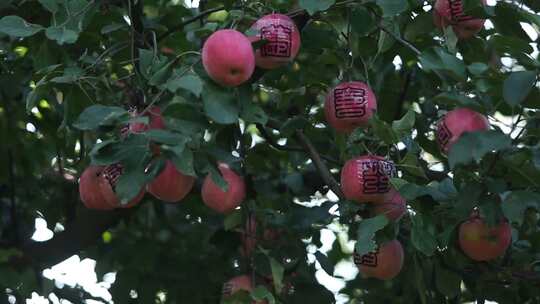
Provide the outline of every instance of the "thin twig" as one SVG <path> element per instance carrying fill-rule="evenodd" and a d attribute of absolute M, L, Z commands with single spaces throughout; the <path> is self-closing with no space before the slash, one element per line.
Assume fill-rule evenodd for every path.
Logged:
<path fill-rule="evenodd" d="M 305 150 L 304 149 L 300 147 L 296 147 L 284 146 L 277 144 L 277 143 L 267 131 L 264 126 L 260 124 L 256 124 L 256 126 L 262 136 L 270 146 L 276 149 L 281 151 L 298 152 L 305 152 Z M 335 165 L 339 165 L 340 166 L 342 165 L 339 161 L 335 159 L 325 155 L 321 155 L 321 158 Z"/>
<path fill-rule="evenodd" d="M 309 139 L 305 135 L 301 130 L 296 130 L 295 135 L 296 138 L 308 153 L 316 168 L 319 173 L 325 182 L 330 188 L 341 200 L 345 200 L 345 197 L 338 182 L 334 179 L 325 163 L 322 160 L 320 155 Z"/>
<path fill-rule="evenodd" d="M 389 35 L 394 39 L 399 42 L 403 45 L 410 49 L 412 51 L 418 56 L 420 56 L 422 52 L 413 45 L 413 44 L 406 40 L 396 35 L 396 34 L 389 30 L 381 24 L 378 24 L 377 27 Z"/>
<path fill-rule="evenodd" d="M 208 15 L 213 13 L 224 9 L 226 7 L 222 6 L 218 6 L 220 7 L 213 8 L 202 12 L 188 19 L 177 25 L 172 27 L 164 33 L 158 36 L 157 40 L 158 42 L 164 39 L 175 32 L 180 30 L 184 28 L 187 25 L 203 18 Z"/>

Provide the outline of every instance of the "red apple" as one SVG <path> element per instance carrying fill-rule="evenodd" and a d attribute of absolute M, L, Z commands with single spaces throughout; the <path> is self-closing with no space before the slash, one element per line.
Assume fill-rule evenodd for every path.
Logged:
<path fill-rule="evenodd" d="M 407 210 L 406 205 L 406 201 L 395 189 L 391 189 L 389 193 L 384 197 L 384 202 L 377 204 L 373 206 L 373 211 L 376 215 L 383 214 L 387 217 L 389 221 L 398 221 L 402 216 L 406 214 Z"/>
<path fill-rule="evenodd" d="M 129 208 L 134 206 L 138 204 L 142 199 L 145 193 L 144 188 L 140 191 L 138 195 L 125 205 L 122 205 L 120 200 L 116 194 L 114 190 L 118 180 L 123 173 L 123 169 L 122 165 L 118 164 L 113 164 L 105 167 L 101 173 L 100 179 L 98 180 L 99 188 L 107 204 L 116 208 Z"/>
<path fill-rule="evenodd" d="M 347 161 L 341 172 L 341 186 L 346 198 L 361 203 L 373 202 L 376 203 L 383 203 L 385 197 L 391 190 L 390 178 L 397 176 L 397 171 L 393 162 L 389 161 L 382 157 L 371 155 L 365 155 Z"/>
<path fill-rule="evenodd" d="M 140 133 L 144 132 L 148 130 L 157 129 L 165 129 L 165 124 L 162 117 L 160 108 L 156 106 L 152 106 L 145 112 L 141 115 L 148 117 L 149 121 L 148 124 L 138 122 L 132 123 L 129 126 L 130 131 L 133 133 Z M 139 115 L 136 111 L 133 116 Z"/>
<path fill-rule="evenodd" d="M 152 182 L 147 185 L 147 191 L 160 200 L 167 202 L 180 202 L 191 190 L 195 182 L 195 178 L 191 176 L 185 175 L 177 169 L 172 161 L 168 160 L 167 159 L 165 167 L 157 177 Z"/>
<path fill-rule="evenodd" d="M 250 277 L 246 275 L 240 275 L 242 276 L 238 276 L 231 279 L 223 285 L 222 294 L 224 298 L 229 297 L 233 295 L 237 292 L 241 290 L 248 291 L 246 292 L 250 292 L 253 290 L 252 281 Z"/>
<path fill-rule="evenodd" d="M 362 82 L 355 81 L 342 83 L 330 91 L 326 98 L 324 107 L 326 120 L 336 131 L 344 133 L 349 133 L 358 127 L 363 127 L 367 126 L 370 119 L 377 110 L 377 101 L 375 95 L 368 85 Z"/>
<path fill-rule="evenodd" d="M 107 210 L 115 209 L 114 207 L 108 204 L 101 192 L 99 185 L 99 181 L 101 177 L 101 173 L 105 167 L 99 166 L 88 166 L 83 172 L 80 178 L 79 183 L 79 192 L 81 200 L 86 207 L 90 209 Z"/>
<path fill-rule="evenodd" d="M 382 280 L 388 280 L 397 276 L 402 268 L 404 260 L 404 252 L 401 243 L 397 240 L 393 240 L 380 245 L 376 251 L 361 256 L 355 253 L 354 256 L 354 262 L 365 277 L 370 277 Z"/>
<path fill-rule="evenodd" d="M 488 119 L 483 115 L 467 108 L 458 108 L 447 113 L 438 123 L 436 137 L 440 147 L 443 153 L 447 154 L 450 150 L 453 144 L 455 144 L 463 133 L 468 132 L 488 130 L 490 126 Z"/>
<path fill-rule="evenodd" d="M 233 278 L 227 282 L 223 285 L 222 294 L 222 298 L 226 299 L 232 296 L 237 292 L 241 291 L 245 291 L 249 293 L 253 290 L 253 284 L 251 278 L 247 275 L 242 275 Z M 267 304 L 267 300 L 260 301 L 256 301 L 254 300 L 250 303 L 255 304 Z"/>
<path fill-rule="evenodd" d="M 227 213 L 233 210 L 241 204 L 245 198 L 246 192 L 245 184 L 243 178 L 236 174 L 228 165 L 221 163 L 218 167 L 225 181 L 228 185 L 227 191 L 223 191 L 211 178 L 210 174 L 207 175 L 203 183 L 202 190 L 202 201 L 209 207 L 220 213 Z"/>
<path fill-rule="evenodd" d="M 435 25 L 440 28 L 451 26 L 459 39 L 468 39 L 480 32 L 484 25 L 485 20 L 472 17 L 473 16 L 464 15 L 463 8 L 463 0 L 437 0 L 434 6 L 433 14 Z M 481 0 L 485 6 L 487 2 L 486 0 Z"/>
<path fill-rule="evenodd" d="M 459 226 L 459 243 L 460 247 L 467 256 L 476 261 L 487 261 L 495 259 L 503 255 L 511 243 L 511 226 L 506 220 L 493 227 L 488 227 L 484 220 L 477 215 L 474 215 Z"/>
<path fill-rule="evenodd" d="M 254 72 L 255 64 L 255 58 L 252 46 L 250 40 L 243 34 L 235 30 L 227 29 L 217 31 L 210 36 L 204 44 L 202 51 L 202 62 L 205 69 L 209 76 L 216 82 L 224 86 L 233 87 L 240 85 L 249 79 Z"/>
<path fill-rule="evenodd" d="M 252 30 L 256 30 L 258 33 L 257 37 L 250 38 L 254 41 L 263 40 L 267 41 L 264 45 L 257 49 L 255 53 L 256 65 L 261 68 L 268 69 L 273 69 L 284 65 L 290 62 L 295 58 L 299 51 L 301 42 L 300 33 L 293 20 L 287 16 L 282 14 L 269 14 L 257 20 L 251 27 Z"/>

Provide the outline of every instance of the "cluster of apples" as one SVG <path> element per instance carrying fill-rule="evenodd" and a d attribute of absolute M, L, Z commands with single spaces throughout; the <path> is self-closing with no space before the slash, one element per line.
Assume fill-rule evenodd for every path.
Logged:
<path fill-rule="evenodd" d="M 468 39 L 480 32 L 484 25 L 485 20 L 472 17 L 464 14 L 464 4 L 462 0 L 437 0 L 435 3 L 433 13 L 435 25 L 442 29 L 451 26 L 454 32 L 459 39 Z M 482 0 L 483 5 L 487 4 L 487 0 Z"/>
<path fill-rule="evenodd" d="M 234 87 L 240 85 L 250 79 L 256 66 L 265 69 L 275 69 L 288 63 L 294 59 L 300 50 L 300 33 L 293 20 L 286 15 L 278 14 L 270 14 L 259 19 L 252 25 L 250 31 L 257 32 L 256 36 L 247 36 L 237 30 L 229 29 L 215 31 L 205 42 L 202 51 L 202 63 L 207 73 L 216 83 L 228 87 Z M 262 40 L 263 46 L 253 51 L 252 43 Z"/>
<path fill-rule="evenodd" d="M 167 160 L 163 169 L 155 178 L 142 189 L 136 197 L 126 204 L 121 204 L 115 190 L 116 185 L 123 172 L 122 164 L 116 164 L 105 166 L 96 166 L 92 165 L 86 168 L 79 179 L 79 192 L 81 200 L 86 207 L 91 209 L 108 210 L 119 208 L 129 208 L 138 204 L 144 198 L 145 190 L 156 198 L 169 203 L 180 202 L 192 189 L 195 183 L 195 177 L 184 174 L 176 168 L 172 160 Z M 244 180 L 225 163 L 219 163 L 218 168 L 223 178 L 228 185 L 227 190 L 223 191 L 212 179 L 209 173 L 204 180 L 201 191 L 203 202 L 212 209 L 221 213 L 227 213 L 233 210 L 243 202 L 246 192 Z M 149 123 L 131 123 L 123 133 L 129 132 L 138 133 L 153 129 L 165 129 L 166 127 L 161 115 L 160 107 L 154 106 L 143 113 L 133 113 L 133 115 L 143 115 L 149 117 Z M 155 155 L 160 155 L 160 150 L 157 145 L 152 148 Z"/>
<path fill-rule="evenodd" d="M 406 212 L 406 200 L 390 185 L 390 178 L 397 176 L 397 171 L 393 163 L 383 157 L 374 155 L 364 155 L 352 159 L 346 162 L 341 171 L 341 187 L 346 198 L 359 203 L 369 203 L 373 215 L 385 214 L 390 221 L 398 221 Z M 330 91 L 325 101 L 325 114 L 328 122 L 336 131 L 348 133 L 358 127 L 365 127 L 377 108 L 377 101 L 373 91 L 363 82 L 348 82 L 339 85 Z M 459 234 L 459 244 L 464 253 L 471 258 L 478 261 L 490 260 L 501 256 L 506 250 L 510 243 L 511 230 L 508 222 L 502 222 L 496 227 L 488 227 L 484 220 L 479 216 L 478 212 L 474 212 L 470 219 L 460 225 Z M 467 132 L 488 130 L 490 126 L 488 120 L 484 115 L 466 108 L 458 108 L 447 113 L 438 123 L 436 137 L 442 153 L 447 154 L 460 137 Z M 354 261 L 365 276 L 386 280 L 395 277 L 401 270 L 403 263 L 403 248 L 398 240 L 393 240 L 380 245 L 377 251 L 361 256 L 356 255 Z"/>
<path fill-rule="evenodd" d="M 476 261 L 487 261 L 495 259 L 503 255 L 511 243 L 511 227 L 507 220 L 503 219 L 495 227 L 489 227 L 478 211 L 474 209 L 469 219 L 461 224 L 459 228 L 459 245 L 463 252 L 470 258 Z M 482 114 L 466 108 L 458 108 L 447 113 L 438 123 L 436 136 L 440 149 L 444 154 L 448 154 L 453 146 L 464 133 L 469 132 L 489 130 L 490 126 L 488 119 Z M 464 4 L 462 0 L 436 0 L 433 11 L 435 24 L 440 28 L 451 26 L 456 35 L 460 39 L 467 39 L 472 37 L 483 28 L 485 20 L 472 17 L 464 14 Z M 483 5 L 487 4 L 487 0 L 481 0 Z"/>
<path fill-rule="evenodd" d="M 505 218 L 494 227 L 489 227 L 476 208 L 468 220 L 461 224 L 459 228 L 459 243 L 460 247 L 465 254 L 472 259 L 478 261 L 489 261 L 501 256 L 505 253 L 511 242 L 511 227 Z M 490 125 L 487 117 L 482 114 L 467 108 L 457 108 L 447 113 L 439 122 L 437 126 L 436 138 L 440 148 L 443 153 L 447 154 L 462 135 L 468 132 L 482 131 L 489 130 Z"/>
<path fill-rule="evenodd" d="M 390 184 L 390 178 L 397 177 L 397 171 L 393 162 L 377 155 L 363 155 L 347 161 L 341 171 L 341 187 L 346 199 L 361 203 L 369 203 L 373 215 L 383 214 L 391 221 L 398 221 L 406 212 L 406 202 Z M 324 109 L 325 117 L 329 125 L 338 132 L 347 134 L 358 128 L 364 128 L 368 126 L 369 121 L 377 110 L 377 100 L 375 94 L 366 83 L 358 81 L 340 83 L 330 91 L 325 100 Z M 377 251 L 361 256 L 355 254 L 354 261 L 364 276 L 386 280 L 395 277 L 401 270 L 404 257 L 402 245 L 399 241 L 394 239 L 379 246 Z"/>

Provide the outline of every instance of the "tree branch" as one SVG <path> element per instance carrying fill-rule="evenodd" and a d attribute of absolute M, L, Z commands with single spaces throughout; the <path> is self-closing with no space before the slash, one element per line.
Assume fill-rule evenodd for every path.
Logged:
<path fill-rule="evenodd" d="M 394 39 L 399 42 L 403 45 L 410 49 L 412 51 L 418 56 L 422 55 L 421 54 L 421 51 L 416 48 L 413 44 L 406 40 L 396 35 L 396 34 L 389 30 L 381 24 L 379 23 L 377 26 L 379 29 L 383 31 L 389 35 Z"/>
<path fill-rule="evenodd" d="M 187 25 L 197 21 L 205 17 L 210 14 L 224 9 L 224 6 L 219 6 L 221 7 L 218 7 L 206 10 L 188 19 L 177 25 L 172 27 L 162 34 L 157 37 L 158 42 L 173 34 L 173 33 L 182 29 Z"/>
<path fill-rule="evenodd" d="M 53 265 L 59 263 L 91 245 L 97 241 L 106 230 L 115 225 L 123 218 L 134 212 L 130 209 L 120 209 L 113 211 L 97 211 L 84 208 L 78 215 L 77 220 L 74 221 L 72 226 L 66 228 L 66 230 L 57 234 L 50 240 L 43 242 L 39 242 L 31 241 L 23 246 L 22 249 L 25 254 L 22 258 L 24 261 L 33 262 L 43 266 Z"/>
<path fill-rule="evenodd" d="M 266 141 L 269 145 L 276 149 L 281 151 L 298 152 L 305 152 L 304 148 L 297 147 L 283 146 L 276 143 L 275 141 L 267 131 L 264 126 L 260 124 L 256 124 L 256 126 L 259 131 L 261 135 Z M 341 166 L 342 164 L 337 160 L 328 156 L 324 155 L 320 155 L 322 159 L 334 164 L 337 165 Z"/>
<path fill-rule="evenodd" d="M 345 197 L 338 182 L 334 179 L 327 166 L 322 160 L 320 155 L 309 139 L 305 135 L 301 130 L 296 130 L 295 137 L 300 143 L 308 153 L 316 168 L 319 173 L 325 182 L 334 193 L 338 196 L 340 200 L 345 200 Z"/>

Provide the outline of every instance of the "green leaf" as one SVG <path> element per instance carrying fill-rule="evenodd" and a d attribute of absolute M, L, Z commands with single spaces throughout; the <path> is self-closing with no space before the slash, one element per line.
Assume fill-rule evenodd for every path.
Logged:
<path fill-rule="evenodd" d="M 447 201 L 452 199 L 457 196 L 457 191 L 454 186 L 451 179 L 447 178 L 440 182 L 435 181 L 431 182 L 426 186 L 423 186 L 408 182 L 402 179 L 398 178 L 391 178 L 390 182 L 399 193 L 408 201 L 410 201 L 422 196 L 427 195 L 431 196 L 434 200 L 439 201 Z"/>
<path fill-rule="evenodd" d="M 239 109 L 234 96 L 231 91 L 225 90 L 213 85 L 207 84 L 202 94 L 203 104 L 204 110 L 207 116 L 217 123 L 222 124 L 232 124 L 237 122 L 239 117 Z"/>
<path fill-rule="evenodd" d="M 68 43 L 66 44 L 71 44 L 76 42 L 78 38 L 78 34 L 77 32 L 67 28 L 68 27 L 48 27 L 45 32 L 48 39 L 55 40 L 58 44 L 62 45 Z"/>
<path fill-rule="evenodd" d="M 24 253 L 19 250 L 14 248 L 9 248 L 7 249 L 0 249 L 0 263 L 6 263 L 13 257 L 22 257 Z"/>
<path fill-rule="evenodd" d="M 504 82 L 503 93 L 504 99 L 509 105 L 514 106 L 521 104 L 529 94 L 531 90 L 537 81 L 538 73 L 537 71 L 522 71 L 511 73 Z"/>
<path fill-rule="evenodd" d="M 406 11 L 409 7 L 408 3 L 407 1 L 399 0 L 377 0 L 376 2 L 379 7 L 383 10 L 383 17 L 390 17 L 401 14 L 402 13 Z"/>
<path fill-rule="evenodd" d="M 328 257 L 321 252 L 320 251 L 316 251 L 314 254 L 317 260 L 321 266 L 322 268 L 328 275 L 333 276 L 334 272 L 334 266 Z"/>
<path fill-rule="evenodd" d="M 137 168 L 142 164 L 144 159 L 151 154 L 149 147 L 149 141 L 143 135 L 137 134 L 130 134 L 127 138 L 119 142 L 113 140 L 109 140 L 96 144 L 90 153 L 93 165 L 107 165 L 121 162 L 128 171 L 133 167 Z M 141 167 L 141 171 L 145 170 Z"/>
<path fill-rule="evenodd" d="M 533 208 L 539 211 L 540 203 L 540 194 L 532 192 L 526 191 L 513 191 L 502 194 L 503 201 L 501 205 L 504 214 L 507 219 L 512 223 L 516 223 L 519 225 L 523 224 L 524 214 L 527 208 Z"/>
<path fill-rule="evenodd" d="M 398 142 L 399 140 L 397 135 L 392 128 L 387 122 L 381 120 L 376 116 L 378 115 L 374 115 L 370 120 L 370 124 L 373 128 L 373 130 L 376 136 L 387 144 L 391 145 Z"/>
<path fill-rule="evenodd" d="M 168 151 L 172 152 L 171 160 L 174 164 L 177 170 L 178 170 L 184 174 L 195 177 L 197 176 L 194 167 L 194 156 L 192 150 L 185 147 L 185 142 L 179 142 L 181 143 L 173 146 L 163 145 L 162 146 L 163 151 Z"/>
<path fill-rule="evenodd" d="M 81 113 L 77 119 L 73 124 L 74 127 L 80 130 L 90 130 L 97 129 L 98 127 L 111 125 L 119 118 L 124 115 L 127 115 L 127 111 L 122 108 L 114 106 L 94 105 L 87 108 Z"/>
<path fill-rule="evenodd" d="M 445 50 L 439 47 L 436 47 L 431 49 L 426 50 L 421 54 L 419 59 L 423 69 L 426 71 L 437 71 L 445 74 L 454 79 L 458 81 L 466 81 L 466 67 L 463 61 L 455 56 L 449 53 Z"/>
<path fill-rule="evenodd" d="M 56 0 L 39 0 L 40 4 L 47 10 L 52 13 L 56 13 L 58 9 L 58 1 Z"/>
<path fill-rule="evenodd" d="M 258 301 L 267 300 L 268 304 L 275 304 L 276 302 L 274 295 L 265 287 L 261 285 L 259 286 L 258 286 L 251 292 L 251 296 L 253 300 Z"/>
<path fill-rule="evenodd" d="M 470 64 L 467 68 L 470 73 L 477 76 L 482 74 L 489 70 L 489 66 L 486 64 L 482 62 L 475 62 L 471 64 Z"/>
<path fill-rule="evenodd" d="M 207 166 L 207 170 L 209 173 L 212 180 L 221 190 L 225 192 L 228 191 L 229 184 L 225 180 L 218 169 L 212 165 Z"/>
<path fill-rule="evenodd" d="M 351 27 L 352 31 L 362 37 L 369 35 L 372 31 L 376 29 L 376 21 L 374 17 L 369 10 L 362 6 L 358 6 L 352 9 L 350 19 Z"/>
<path fill-rule="evenodd" d="M 452 26 L 448 26 L 444 28 L 444 30 L 445 40 L 447 48 L 450 53 L 456 53 L 456 48 L 458 40 L 458 38 L 454 31 Z"/>
<path fill-rule="evenodd" d="M 379 215 L 372 218 L 365 219 L 361 221 L 358 227 L 357 234 L 357 240 L 355 248 L 357 254 L 362 255 L 372 252 L 376 249 L 376 244 L 374 240 L 375 234 L 378 231 L 384 228 L 388 223 L 388 218 L 384 215 Z"/>
<path fill-rule="evenodd" d="M 310 15 L 312 15 L 317 12 L 326 10 L 335 3 L 335 0 L 299 0 L 299 4 L 301 8 L 305 9 Z"/>
<path fill-rule="evenodd" d="M 453 298 L 459 295 L 460 291 L 461 283 L 461 277 L 456 273 L 443 267 L 444 266 L 437 265 L 435 269 L 435 281 L 437 289 L 443 294 L 449 298 Z"/>
<path fill-rule="evenodd" d="M 144 173 L 144 168 L 140 167 L 141 170 L 124 170 L 123 174 L 119 178 L 115 187 L 115 192 L 120 199 L 122 205 L 128 204 L 129 202 L 137 196 L 144 187 L 147 181 L 147 177 Z"/>
<path fill-rule="evenodd" d="M 288 119 L 282 126 L 280 130 L 280 132 L 283 136 L 288 137 L 294 134 L 296 130 L 300 130 L 310 125 L 310 122 L 305 118 L 301 116 L 295 116 L 295 117 Z"/>
<path fill-rule="evenodd" d="M 480 109 L 479 104 L 476 100 L 472 98 L 456 92 L 446 92 L 436 95 L 434 98 L 435 101 L 440 102 L 451 105 L 456 105 L 460 106 L 467 107 L 479 110 Z"/>
<path fill-rule="evenodd" d="M 192 93 L 198 97 L 201 95 L 203 88 L 203 83 L 200 78 L 196 75 L 174 76 L 175 71 L 172 76 L 167 82 L 165 86 L 171 93 L 175 93 L 180 88 L 188 91 Z"/>
<path fill-rule="evenodd" d="M 16 16 L 6 16 L 0 19 L 0 32 L 1 32 L 14 37 L 26 37 L 31 36 L 43 30 L 43 27 L 39 25 L 30 23 L 20 17 Z"/>
<path fill-rule="evenodd" d="M 233 212 L 225 216 L 224 223 L 224 228 L 227 232 L 235 228 L 240 226 L 242 223 L 242 210 L 234 210 Z"/>
<path fill-rule="evenodd" d="M 190 139 L 181 134 L 172 132 L 167 130 L 157 129 L 152 129 L 154 130 L 149 130 L 143 133 L 149 140 L 159 143 L 173 145 L 185 145 Z"/>
<path fill-rule="evenodd" d="M 392 129 L 401 137 L 405 136 L 406 134 L 410 133 L 410 132 L 414 126 L 415 122 L 415 113 L 413 109 L 409 109 L 407 113 L 399 120 L 393 122 L 392 125 Z"/>
<path fill-rule="evenodd" d="M 536 148 L 532 149 L 532 160 L 534 164 L 535 168 L 540 170 L 540 147 L 537 146 Z"/>
<path fill-rule="evenodd" d="M 437 240 L 434 234 L 434 229 L 432 225 L 428 225 L 423 217 L 418 214 L 412 217 L 412 222 L 413 226 L 411 232 L 411 241 L 415 248 L 423 253 L 428 256 L 432 256 L 435 251 L 437 247 Z"/>
<path fill-rule="evenodd" d="M 284 267 L 276 260 L 272 257 L 269 256 L 270 265 L 272 274 L 273 281 L 275 289 L 278 294 L 281 293 L 283 286 Z"/>
<path fill-rule="evenodd" d="M 156 70 L 149 79 L 148 83 L 154 86 L 158 86 L 165 83 L 169 77 L 172 72 L 172 66 L 176 63 L 173 61 L 166 63 L 162 66 L 156 69 Z"/>
<path fill-rule="evenodd" d="M 411 152 L 408 152 L 405 157 L 401 160 L 401 162 L 399 166 L 401 168 L 407 172 L 415 176 L 421 177 L 427 179 L 427 178 L 424 171 L 418 162 L 419 156 Z"/>
<path fill-rule="evenodd" d="M 459 164 L 468 164 L 474 161 L 479 162 L 485 154 L 495 151 L 499 151 L 507 149 L 511 147 L 511 138 L 504 134 L 493 130 L 488 131 L 470 132 L 463 134 L 455 144 L 451 148 L 448 156 L 450 167 L 453 168 Z"/>
<path fill-rule="evenodd" d="M 127 28 L 127 25 L 124 23 L 113 23 L 103 27 L 100 32 L 100 33 L 105 35 L 123 28 Z"/>

